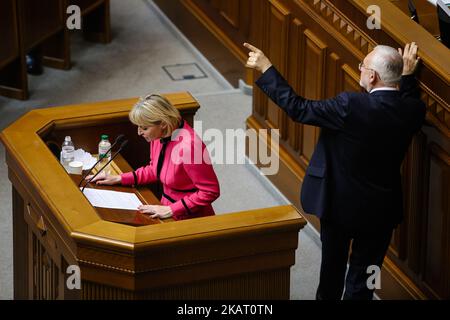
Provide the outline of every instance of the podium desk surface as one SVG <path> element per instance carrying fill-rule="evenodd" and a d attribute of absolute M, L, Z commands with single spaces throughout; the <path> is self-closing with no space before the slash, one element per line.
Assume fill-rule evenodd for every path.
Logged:
<path fill-rule="evenodd" d="M 140 213 L 139 211 L 94 207 L 101 219 L 108 221 L 136 227 L 171 222 L 175 221 L 171 218 L 167 219 L 154 219 L 149 216 L 151 215 Z M 93 183 L 88 183 L 86 188 L 123 192 L 134 193 L 143 204 L 156 205 L 160 205 L 160 202 L 150 189 L 145 186 L 140 186 L 136 187 L 117 185 L 110 186 L 104 185 L 100 186 Z M 126 160 L 119 154 L 116 159 L 111 162 L 110 167 L 113 174 L 119 174 L 133 170 Z M 81 175 L 70 174 L 73 181 L 78 185 L 82 177 Z M 98 171 L 94 170 L 94 174 Z"/>

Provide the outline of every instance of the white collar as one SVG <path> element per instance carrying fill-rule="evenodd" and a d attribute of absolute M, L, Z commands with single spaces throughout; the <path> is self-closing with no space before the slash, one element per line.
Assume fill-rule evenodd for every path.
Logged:
<path fill-rule="evenodd" d="M 378 87 L 380 88 L 375 88 L 370 91 L 370 93 L 372 93 L 378 91 L 400 91 L 396 88 L 390 87 Z"/>

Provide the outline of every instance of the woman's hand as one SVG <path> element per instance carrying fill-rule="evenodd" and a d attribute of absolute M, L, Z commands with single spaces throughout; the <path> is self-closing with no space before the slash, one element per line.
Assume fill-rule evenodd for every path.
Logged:
<path fill-rule="evenodd" d="M 415 42 L 413 42 L 405 45 L 405 47 L 403 53 L 401 48 L 397 48 L 400 55 L 402 55 L 404 63 L 402 76 L 403 75 L 410 75 L 414 73 L 421 58 L 417 56 L 418 47 Z"/>
<path fill-rule="evenodd" d="M 261 50 L 248 43 L 244 43 L 244 46 L 250 50 L 249 55 L 246 66 L 257 70 L 263 73 L 272 66 L 272 64 L 269 60 L 264 54 Z"/>
<path fill-rule="evenodd" d="M 138 207 L 139 212 L 149 214 L 151 215 L 151 218 L 159 218 L 163 219 L 172 217 L 173 215 L 171 208 L 169 206 L 149 205 L 142 205 Z"/>
<path fill-rule="evenodd" d="M 102 173 L 101 173 L 91 181 L 91 183 L 95 183 L 98 185 L 111 185 L 120 184 L 121 182 L 121 176 L 119 175 L 114 175 L 108 174 L 103 171 Z M 85 180 L 90 180 L 93 176 L 94 175 L 90 175 L 86 177 Z"/>

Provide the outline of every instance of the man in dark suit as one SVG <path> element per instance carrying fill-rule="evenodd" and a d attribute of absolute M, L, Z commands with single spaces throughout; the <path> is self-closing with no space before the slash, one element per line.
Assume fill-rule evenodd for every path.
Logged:
<path fill-rule="evenodd" d="M 243 45 L 250 50 L 247 66 L 263 73 L 256 83 L 265 93 L 295 121 L 322 128 L 320 137 L 305 174 L 301 194 L 301 201 L 304 211 L 319 216 L 321 224 L 322 258 L 317 299 L 341 299 L 345 284 L 344 299 L 372 299 L 374 289 L 367 284 L 374 266 L 381 268 L 394 228 L 402 221 L 402 192 L 400 174 L 400 167 L 414 134 L 421 128 L 426 110 L 424 103 L 419 100 L 419 92 L 414 74 L 418 61 L 416 43 L 406 44 L 404 51 L 385 46 L 378 46 L 368 54 L 360 65 L 360 84 L 367 92 L 344 92 L 331 99 L 315 101 L 298 96 L 267 58 L 262 51 L 247 43 Z M 349 268 L 346 276 L 348 260 Z"/>

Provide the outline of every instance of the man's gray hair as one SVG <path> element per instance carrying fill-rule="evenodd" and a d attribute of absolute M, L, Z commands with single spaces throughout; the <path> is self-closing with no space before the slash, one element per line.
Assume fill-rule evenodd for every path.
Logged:
<path fill-rule="evenodd" d="M 371 66 L 379 75 L 384 84 L 391 86 L 399 83 L 402 75 L 403 69 L 403 58 L 398 51 L 391 47 L 383 45 L 379 45 L 374 48 L 374 54 L 371 62 Z"/>

